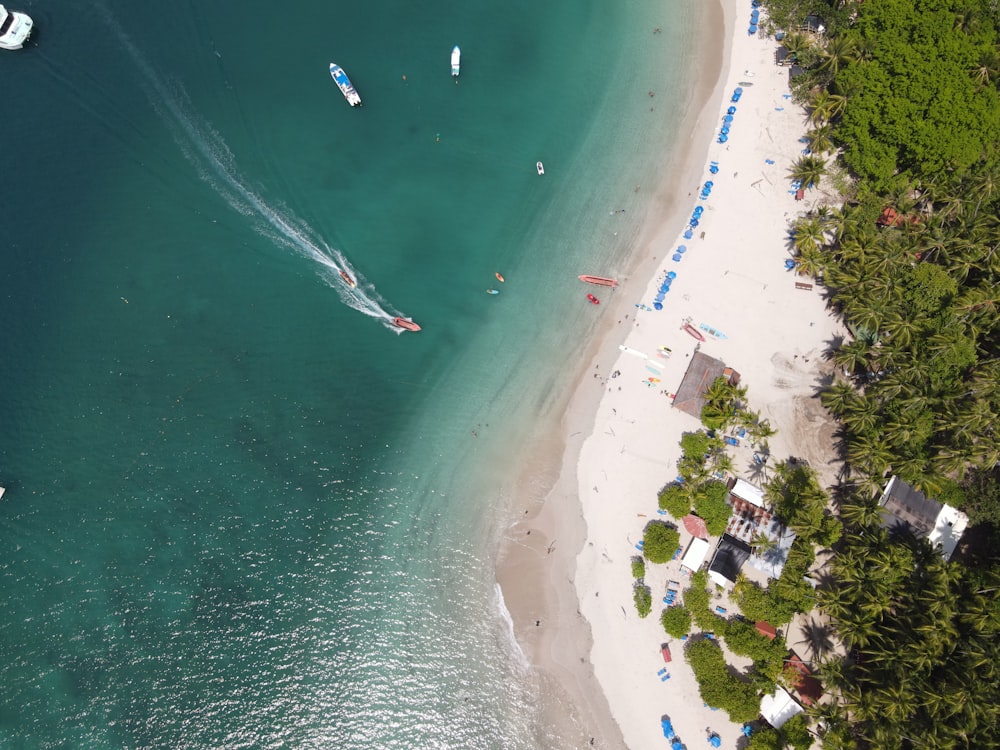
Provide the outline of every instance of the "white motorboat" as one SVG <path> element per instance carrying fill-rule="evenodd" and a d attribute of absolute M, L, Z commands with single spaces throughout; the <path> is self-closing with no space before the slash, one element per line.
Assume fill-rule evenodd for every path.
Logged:
<path fill-rule="evenodd" d="M 538 175 L 544 175 L 545 173 L 543 162 L 539 161 L 536 163 L 536 167 Z"/>
<path fill-rule="evenodd" d="M 453 77 L 458 77 L 460 73 L 460 64 L 461 52 L 459 46 L 455 45 L 451 53 L 451 73 Z"/>
<path fill-rule="evenodd" d="M 11 50 L 21 49 L 30 36 L 33 28 L 33 21 L 29 16 L 21 12 L 9 11 L 2 5 L 0 5 L 0 48 Z"/>
<path fill-rule="evenodd" d="M 331 62 L 329 65 L 330 74 L 350 105 L 353 107 L 361 105 L 361 98 L 346 74 L 341 67 Z"/>

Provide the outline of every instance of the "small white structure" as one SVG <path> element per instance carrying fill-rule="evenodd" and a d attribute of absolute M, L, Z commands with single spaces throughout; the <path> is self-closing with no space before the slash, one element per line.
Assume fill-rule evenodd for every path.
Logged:
<path fill-rule="evenodd" d="M 711 546 L 707 540 L 695 537 L 692 540 L 680 563 L 682 568 L 686 568 L 694 572 L 700 570 L 707 556 Z"/>
<path fill-rule="evenodd" d="M 785 723 L 796 715 L 804 711 L 803 707 L 783 688 L 778 687 L 773 695 L 767 695 L 762 698 L 760 706 L 761 715 L 769 725 L 776 729 L 780 729 Z"/>

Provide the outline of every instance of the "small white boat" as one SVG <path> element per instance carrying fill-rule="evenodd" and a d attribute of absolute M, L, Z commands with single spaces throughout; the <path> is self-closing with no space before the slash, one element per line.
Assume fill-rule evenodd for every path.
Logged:
<path fill-rule="evenodd" d="M 538 175 L 544 175 L 545 173 L 543 162 L 539 161 L 536 163 L 536 167 Z"/>
<path fill-rule="evenodd" d="M 29 16 L 21 12 L 9 11 L 2 5 L 0 5 L 0 48 L 11 50 L 21 49 L 30 36 L 33 28 L 33 21 Z"/>
<path fill-rule="evenodd" d="M 336 64 L 331 62 L 329 65 L 330 74 L 350 105 L 353 107 L 361 105 L 361 98 L 346 74 L 341 67 Z"/>
<path fill-rule="evenodd" d="M 457 78 L 460 73 L 460 64 L 461 52 L 459 46 L 455 45 L 451 53 L 451 72 L 452 76 Z"/>

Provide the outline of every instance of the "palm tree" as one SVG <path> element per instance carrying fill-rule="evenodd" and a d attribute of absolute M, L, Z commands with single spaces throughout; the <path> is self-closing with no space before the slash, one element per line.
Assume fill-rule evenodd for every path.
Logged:
<path fill-rule="evenodd" d="M 808 148 L 813 152 L 818 153 L 827 153 L 835 150 L 835 146 L 833 140 L 833 128 L 828 124 L 823 124 L 806 132 L 805 137 L 807 141 Z"/>
<path fill-rule="evenodd" d="M 820 157 L 812 155 L 806 155 L 799 158 L 792 166 L 788 173 L 790 179 L 800 181 L 802 186 L 806 188 L 812 188 L 818 186 L 821 179 L 826 173 L 826 167 L 825 160 Z"/>
<path fill-rule="evenodd" d="M 838 380 L 827 389 L 820 394 L 821 403 L 835 415 L 839 415 L 845 413 L 857 398 L 857 394 L 853 386 L 846 381 Z"/>
<path fill-rule="evenodd" d="M 1000 53 L 996 48 L 984 51 L 979 60 L 978 66 L 973 71 L 973 78 L 982 86 L 988 85 L 993 81 L 1000 77 Z"/>
<path fill-rule="evenodd" d="M 899 348 L 907 348 L 913 341 L 913 339 L 919 330 L 919 326 L 911 319 L 901 314 L 894 314 L 885 324 L 885 330 L 892 345 Z"/>
<path fill-rule="evenodd" d="M 881 510 L 879 504 L 873 499 L 865 499 L 856 496 L 849 501 L 844 503 L 841 508 L 841 517 L 849 523 L 859 526 L 871 526 L 881 522 Z"/>
<path fill-rule="evenodd" d="M 837 35 L 828 40 L 825 47 L 820 56 L 821 60 L 818 69 L 828 74 L 831 78 L 835 76 L 842 66 L 856 60 L 856 48 L 854 42 L 849 36 Z"/>
<path fill-rule="evenodd" d="M 862 340 L 857 339 L 844 345 L 834 353 L 833 360 L 835 364 L 849 374 L 854 374 L 858 372 L 867 370 L 872 358 L 871 347 L 868 343 Z"/>
<path fill-rule="evenodd" d="M 793 246 L 799 253 L 808 248 L 815 248 L 823 245 L 825 241 L 824 228 L 822 223 L 817 219 L 813 217 L 798 219 L 793 226 Z"/>
<path fill-rule="evenodd" d="M 837 102 L 829 91 L 825 89 L 820 89 L 812 98 L 809 103 L 809 113 L 808 118 L 809 122 L 815 126 L 821 126 L 830 122 L 833 117 L 833 113 L 837 107 Z"/>
<path fill-rule="evenodd" d="M 812 45 L 811 40 L 806 35 L 799 33 L 793 32 L 786 35 L 782 42 L 782 44 L 788 52 L 790 59 L 796 60 L 799 54 L 809 49 Z"/>

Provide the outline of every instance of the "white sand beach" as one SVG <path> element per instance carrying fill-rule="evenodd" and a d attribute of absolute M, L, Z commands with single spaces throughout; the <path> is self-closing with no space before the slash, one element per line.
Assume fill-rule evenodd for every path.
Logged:
<path fill-rule="evenodd" d="M 556 705 L 576 704 L 580 740 L 598 747 L 659 748 L 666 746 L 659 719 L 669 716 L 680 739 L 691 749 L 706 741 L 706 727 L 720 734 L 723 748 L 735 748 L 741 730 L 723 713 L 704 706 L 679 642 L 673 643 L 673 662 L 664 664 L 659 646 L 670 641 L 658 621 L 667 580 L 682 579 L 677 561 L 664 566 L 647 564 L 645 583 L 652 588 L 654 607 L 649 617 L 640 620 L 633 605 L 630 563 L 647 522 L 665 517 L 657 514 L 657 491 L 675 477 L 681 433 L 698 429 L 700 421 L 672 407 L 672 398 L 696 349 L 720 359 L 740 373 L 751 405 L 779 431 L 770 441 L 772 462 L 794 456 L 807 458 L 826 483 L 832 478 L 833 428 L 815 396 L 828 365 L 821 354 L 840 333 L 818 290 L 786 268 L 789 220 L 808 208 L 811 196 L 797 202 L 786 173 L 805 147 L 799 140 L 807 128 L 803 110 L 790 101 L 787 69 L 774 65 L 775 40 L 747 34 L 750 2 L 722 10 L 728 41 L 722 74 L 698 120 L 684 185 L 674 179 L 662 189 L 663 214 L 651 217 L 636 252 L 644 255 L 645 278 L 630 280 L 613 294 L 600 294 L 613 315 L 566 415 L 563 472 L 539 513 L 529 513 L 512 528 L 497 571 L 519 640 L 549 689 L 568 695 Z M 752 451 L 745 446 L 732 449 L 736 476 L 753 479 Z M 718 144 L 717 137 L 728 107 L 736 106 L 727 142 Z M 676 274 L 659 310 L 651 309 L 667 272 Z M 693 210 L 704 207 L 689 240 L 682 236 Z M 681 329 L 686 320 L 703 333 L 703 344 Z M 743 81 L 742 97 L 733 105 L 732 92 Z M 713 183 L 706 200 L 699 197 L 707 180 Z M 681 526 L 683 547 L 692 539 Z"/>

